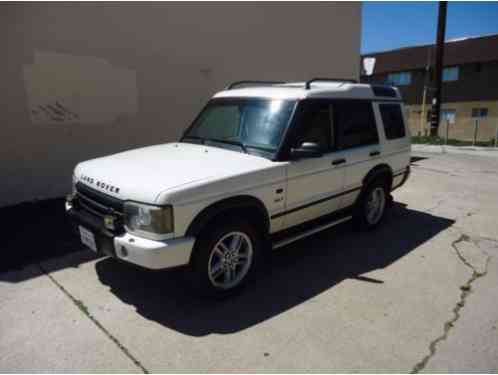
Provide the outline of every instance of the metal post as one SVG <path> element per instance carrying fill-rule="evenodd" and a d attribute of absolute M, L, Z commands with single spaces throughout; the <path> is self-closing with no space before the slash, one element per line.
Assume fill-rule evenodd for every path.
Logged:
<path fill-rule="evenodd" d="M 446 135 L 445 144 L 446 146 L 448 142 L 449 130 L 449 120 L 447 117 L 446 122 Z"/>
<path fill-rule="evenodd" d="M 425 107 L 426 95 L 426 86 L 424 85 L 423 95 L 422 104 L 421 114 L 420 123 L 420 129 L 421 135 L 425 135 L 424 132 L 424 128 L 425 128 L 424 124 L 426 121 Z"/>
<path fill-rule="evenodd" d="M 477 138 L 478 130 L 479 121 L 476 117 L 475 122 L 474 136 L 473 141 L 473 146 L 475 146 Z"/>
<path fill-rule="evenodd" d="M 437 136 L 440 116 L 441 94 L 441 88 L 443 64 L 444 47 L 445 29 L 446 25 L 447 1 L 439 1 L 438 23 L 436 53 L 435 76 L 435 93 L 433 101 L 433 106 L 431 114 L 431 136 Z"/>
<path fill-rule="evenodd" d="M 496 122 L 496 127 L 494 141 L 494 148 L 497 148 L 498 136 L 498 118 Z"/>

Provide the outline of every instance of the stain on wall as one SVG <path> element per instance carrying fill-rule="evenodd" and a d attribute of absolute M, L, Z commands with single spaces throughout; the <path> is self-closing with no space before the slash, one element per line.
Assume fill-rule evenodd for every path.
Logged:
<path fill-rule="evenodd" d="M 42 51 L 35 51 L 33 64 L 25 65 L 23 70 L 28 109 L 32 123 L 37 124 L 109 124 L 114 122 L 118 116 L 137 114 L 137 94 L 136 73 L 129 69 L 114 66 L 107 60 L 95 57 L 73 55 Z"/>
<path fill-rule="evenodd" d="M 361 2 L 323 3 L 295 2 L 283 5 L 279 3 L 129 2 L 125 4 L 80 2 L 70 4 L 47 2 L 33 4 L 11 2 L 0 4 L 0 40 L 7 50 L 0 62 L 0 80 L 4 93 L 0 98 L 0 198 L 0 206 L 31 200 L 64 196 L 71 188 L 71 177 L 75 165 L 82 161 L 134 148 L 177 140 L 211 96 L 231 82 L 246 79 L 288 80 L 301 81 L 316 76 L 358 78 L 361 19 Z"/>

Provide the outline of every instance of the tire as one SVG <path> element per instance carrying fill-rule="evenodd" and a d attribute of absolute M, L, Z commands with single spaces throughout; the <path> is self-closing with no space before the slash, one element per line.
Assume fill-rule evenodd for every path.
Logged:
<path fill-rule="evenodd" d="M 197 293 L 204 296 L 218 298 L 224 298 L 240 292 L 243 288 L 254 276 L 262 260 L 263 250 L 264 245 L 261 233 L 250 223 L 237 218 L 224 216 L 222 220 L 218 220 L 211 223 L 201 232 L 196 241 L 190 267 L 190 278 L 191 284 Z M 238 257 L 235 250 L 239 246 Z"/>
<path fill-rule="evenodd" d="M 389 193 L 388 182 L 386 178 L 377 178 L 369 184 L 361 194 L 355 205 L 353 216 L 353 218 L 356 228 L 362 230 L 373 230 L 382 223 L 387 211 L 392 206 L 392 198 Z M 379 202 L 377 204 L 373 202 Z"/>

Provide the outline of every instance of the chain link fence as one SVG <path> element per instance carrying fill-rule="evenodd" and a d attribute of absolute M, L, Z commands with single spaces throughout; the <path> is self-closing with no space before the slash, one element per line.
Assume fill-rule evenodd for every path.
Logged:
<path fill-rule="evenodd" d="M 420 117 L 416 118 L 414 116 L 408 118 L 408 120 L 414 141 L 418 143 L 430 143 L 469 146 L 467 145 L 494 147 L 498 147 L 498 117 L 465 117 L 445 116 L 443 113 L 438 130 L 438 137 L 430 137 L 430 123 L 425 121 L 421 124 Z"/>

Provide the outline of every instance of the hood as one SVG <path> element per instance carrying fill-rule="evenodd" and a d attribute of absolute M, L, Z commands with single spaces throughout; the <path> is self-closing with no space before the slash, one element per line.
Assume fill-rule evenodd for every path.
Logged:
<path fill-rule="evenodd" d="M 77 165 L 75 172 L 76 180 L 94 189 L 123 200 L 133 200 L 146 203 L 155 203 L 160 193 L 166 190 L 210 179 L 224 178 L 253 171 L 271 166 L 272 162 L 265 158 L 234 151 L 203 145 L 184 143 L 170 143 L 136 149 L 83 162 Z"/>

